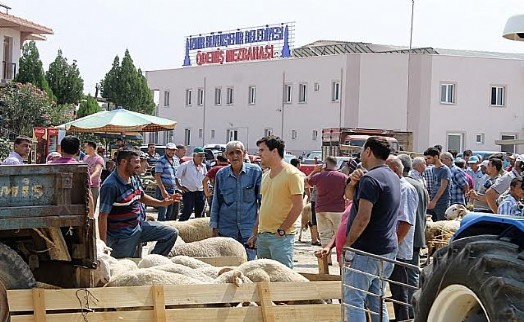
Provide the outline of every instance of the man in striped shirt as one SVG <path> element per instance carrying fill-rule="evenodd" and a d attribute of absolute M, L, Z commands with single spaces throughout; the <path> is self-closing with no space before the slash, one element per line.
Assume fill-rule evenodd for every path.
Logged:
<path fill-rule="evenodd" d="M 122 150 L 117 153 L 117 169 L 109 175 L 102 185 L 100 193 L 100 202 L 99 227 L 100 239 L 113 249 L 111 255 L 116 258 L 134 257 L 142 242 L 157 241 L 151 253 L 166 256 L 173 247 L 179 232 L 174 228 L 162 224 L 158 222 L 143 221 L 142 213 L 144 209 L 140 203 L 156 207 L 166 207 L 180 200 L 180 195 L 171 195 L 162 200 L 157 200 L 145 194 L 135 176 L 140 170 L 140 161 L 138 151 Z"/>

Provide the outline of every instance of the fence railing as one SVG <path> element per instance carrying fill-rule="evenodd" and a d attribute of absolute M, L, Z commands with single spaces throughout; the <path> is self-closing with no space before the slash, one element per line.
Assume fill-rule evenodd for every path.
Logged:
<path fill-rule="evenodd" d="M 389 275 L 385 276 L 384 267 L 387 262 L 410 270 L 420 272 L 420 268 L 402 261 L 394 260 L 352 248 L 344 248 L 344 264 L 342 268 L 342 302 L 341 309 L 342 321 L 349 321 L 348 309 L 362 311 L 364 311 L 367 316 L 368 321 L 371 321 L 371 316 L 375 322 L 377 318 L 381 322 L 388 322 L 383 320 L 383 316 L 382 312 L 384 308 L 385 302 L 389 302 L 400 307 L 407 307 L 409 311 L 412 307 L 411 303 L 400 301 L 386 295 L 386 283 L 404 288 L 406 290 L 417 290 L 418 286 L 412 285 L 391 279 Z M 347 303 L 347 299 L 343 298 L 346 290 L 357 292 L 361 292 L 366 297 L 373 297 L 378 299 L 379 303 L 378 312 L 364 306 L 364 308 Z M 358 255 L 370 258 L 376 260 L 378 265 L 378 271 L 376 274 L 363 271 L 352 267 L 346 260 L 346 253 L 354 253 L 350 255 Z M 347 274 L 356 274 L 373 279 L 378 279 L 379 288 L 377 293 L 372 292 L 368 289 L 362 289 L 356 286 L 347 284 L 346 279 Z M 409 320 L 399 320 L 397 317 L 396 321 L 411 321 Z"/>

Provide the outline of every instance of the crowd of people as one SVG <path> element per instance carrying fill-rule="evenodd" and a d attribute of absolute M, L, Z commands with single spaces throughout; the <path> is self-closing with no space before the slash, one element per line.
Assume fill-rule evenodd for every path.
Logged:
<path fill-rule="evenodd" d="M 210 227 L 213 236 L 231 237 L 244 245 L 249 260 L 256 258 L 270 258 L 292 268 L 296 228 L 295 222 L 302 212 L 305 200 L 312 203 L 312 244 L 323 245 L 315 254 L 319 257 L 327 257 L 330 263 L 332 249 L 337 248 L 336 257 L 340 266 L 349 265 L 352 269 L 344 275 L 344 302 L 348 304 L 347 315 L 349 321 L 365 321 L 365 307 L 382 314 L 387 321 L 386 306 L 369 293 L 377 294 L 385 288 L 379 275 L 400 283 L 390 285 L 393 299 L 410 304 L 413 291 L 401 284 L 418 286 L 419 270 L 411 270 L 392 261 L 420 266 L 420 250 L 425 247 L 425 231 L 426 214 L 431 215 L 434 221 L 445 220 L 445 210 L 452 204 L 466 205 L 472 211 L 523 216 L 523 182 L 524 158 L 499 152 L 484 159 L 467 149 L 460 158 L 455 151 L 443 152 L 440 145 L 430 147 L 419 157 L 412 158 L 406 154 L 392 155 L 388 141 L 381 137 L 370 137 L 364 145 L 360 156 L 351 159 L 338 170 L 336 157 L 328 157 L 307 176 L 300 171 L 300 161 L 296 159 L 289 164 L 284 160 L 285 142 L 277 136 L 266 136 L 256 142 L 260 165 L 247 162 L 247 151 L 241 141 L 228 142 L 216 165 L 208 170 L 204 161 L 204 150 L 198 146 L 192 150 L 192 159 L 183 162 L 187 150 L 186 146 L 167 143 L 164 156 L 157 155 L 154 144 L 149 144 L 147 154 L 120 145 L 114 160 L 107 160 L 104 149 L 91 142 L 84 143 L 85 156 L 80 157 L 80 141 L 75 136 L 66 136 L 61 143 L 61 154 L 53 153 L 48 156 L 49 163 L 77 163 L 79 158 L 88 165 L 90 194 L 95 204 L 99 199 L 100 209 L 98 220 L 100 237 L 112 248 L 114 257 L 134 257 L 144 241 L 157 241 L 151 253 L 167 255 L 175 243 L 177 230 L 161 223 L 166 220 L 187 221 L 193 213 L 195 218 L 203 217 L 206 200 L 210 206 Z M 15 140 L 14 150 L 2 164 L 21 164 L 30 152 L 31 138 L 20 137 Z M 145 195 L 139 177 L 150 164 L 154 164 L 154 175 L 157 185 L 156 198 Z M 408 306 L 394 303 L 395 316 L 398 321 L 413 318 L 413 313 Z M 158 221 L 145 221 L 145 205 L 158 207 Z M 383 262 L 364 253 L 375 255 L 391 261 Z M 103 172 L 109 170 L 102 185 Z"/>

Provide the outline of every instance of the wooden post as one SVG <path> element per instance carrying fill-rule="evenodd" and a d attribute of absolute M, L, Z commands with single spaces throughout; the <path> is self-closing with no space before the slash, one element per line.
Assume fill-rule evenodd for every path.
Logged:
<path fill-rule="evenodd" d="M 257 290 L 260 301 L 261 308 L 262 314 L 262 321 L 267 322 L 274 322 L 275 318 L 273 310 L 273 304 L 271 300 L 271 293 L 269 287 L 269 282 L 257 282 Z"/>
<path fill-rule="evenodd" d="M 45 295 L 45 291 L 44 289 L 34 288 L 32 291 L 33 302 L 34 310 L 34 321 L 37 322 L 45 322 L 46 320 L 46 312 Z"/>
<path fill-rule="evenodd" d="M 319 257 L 321 258 L 317 258 L 318 262 L 319 274 L 329 274 L 329 268 L 328 261 L 328 257 Z"/>
<path fill-rule="evenodd" d="M 153 285 L 151 289 L 153 297 L 154 311 L 155 321 L 158 322 L 166 322 L 165 297 L 164 299 L 164 289 L 162 285 Z"/>

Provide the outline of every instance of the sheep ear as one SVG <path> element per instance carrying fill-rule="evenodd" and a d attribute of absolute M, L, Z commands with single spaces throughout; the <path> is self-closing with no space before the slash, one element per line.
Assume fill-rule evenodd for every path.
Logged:
<path fill-rule="evenodd" d="M 233 269 L 229 267 L 225 267 L 221 269 L 220 269 L 218 273 L 218 277 L 219 276 L 223 274 L 232 270 Z"/>

